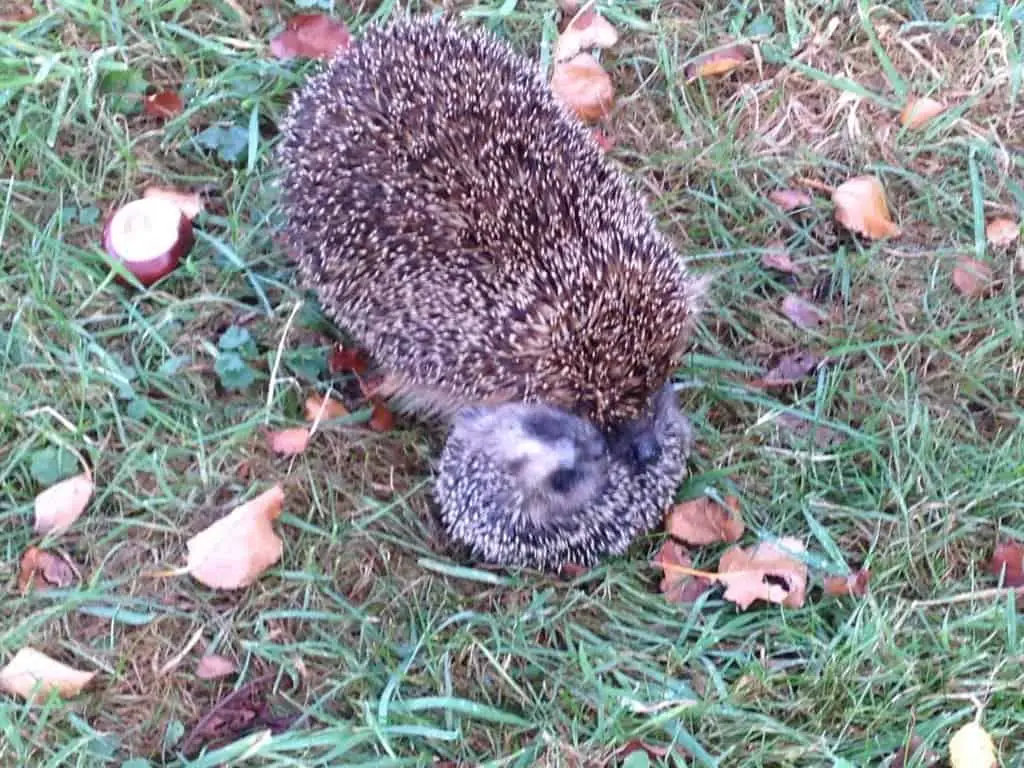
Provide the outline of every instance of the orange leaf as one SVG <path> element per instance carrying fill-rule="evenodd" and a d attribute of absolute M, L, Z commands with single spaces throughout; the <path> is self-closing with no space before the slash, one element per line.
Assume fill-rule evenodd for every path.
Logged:
<path fill-rule="evenodd" d="M 810 194 L 804 190 L 790 189 L 781 189 L 772 191 L 767 198 L 785 211 L 793 210 L 798 208 L 809 207 L 813 204 L 813 200 Z"/>
<path fill-rule="evenodd" d="M 192 537 L 187 543 L 188 554 L 187 569 L 192 576 L 205 585 L 216 589 L 236 589 L 249 585 L 282 556 L 283 543 L 273 530 L 272 523 L 281 513 L 285 495 L 279 484 L 275 486 L 235 508 L 229 513 Z"/>
<path fill-rule="evenodd" d="M 989 244 L 995 247 L 1006 247 L 1012 244 L 1018 237 L 1020 233 L 1020 224 L 1013 219 L 1006 217 L 998 217 L 989 221 L 986 226 L 986 236 Z"/>
<path fill-rule="evenodd" d="M 159 118 L 168 119 L 181 113 L 184 108 L 184 101 L 175 91 L 163 90 L 144 97 L 143 107 L 145 114 Z"/>
<path fill-rule="evenodd" d="M 289 456 L 300 454 L 307 448 L 310 437 L 310 429 L 303 427 L 296 427 L 267 432 L 268 445 L 274 453 Z"/>
<path fill-rule="evenodd" d="M 736 44 L 702 54 L 685 66 L 684 74 L 688 82 L 698 78 L 716 76 L 726 74 L 748 61 L 752 55 L 748 46 Z"/>
<path fill-rule="evenodd" d="M 928 97 L 916 98 L 912 97 L 905 106 L 900 115 L 900 121 L 903 126 L 913 129 L 920 128 L 946 109 L 945 105 L 938 101 Z"/>
<path fill-rule="evenodd" d="M 331 59 L 335 54 L 348 48 L 352 40 L 349 31 L 344 23 L 332 17 L 316 13 L 310 14 L 298 14 L 290 18 L 284 31 L 275 36 L 270 43 L 270 51 L 277 59 L 306 58 Z"/>
<path fill-rule="evenodd" d="M 666 517 L 665 526 L 667 533 L 692 545 L 704 545 L 721 542 L 735 542 L 741 537 L 745 529 L 739 510 L 739 503 L 737 497 L 729 496 L 725 498 L 727 507 L 723 507 L 711 498 L 703 497 L 674 505 Z"/>
<path fill-rule="evenodd" d="M 584 122 L 593 122 L 606 115 L 614 104 L 614 89 L 610 77 L 594 57 L 586 53 L 581 53 L 570 60 L 555 63 L 550 86 L 557 97 Z"/>
<path fill-rule="evenodd" d="M 82 473 L 59 482 L 37 495 L 34 502 L 35 522 L 34 531 L 39 534 L 62 531 L 74 523 L 84 511 L 93 493 L 94 486 L 89 473 Z"/>
<path fill-rule="evenodd" d="M 314 394 L 307 398 L 304 405 L 304 411 L 306 420 L 310 422 L 329 420 L 346 416 L 349 413 L 343 404 L 332 398 L 328 397 L 324 397 Z"/>
<path fill-rule="evenodd" d="M 215 654 L 209 654 L 201 657 L 196 667 L 196 676 L 202 679 L 216 679 L 229 675 L 237 670 L 237 666 L 231 659 Z"/>
<path fill-rule="evenodd" d="M 669 602 L 678 603 L 692 603 L 702 594 L 713 586 L 713 582 L 708 579 L 674 570 L 673 566 L 687 568 L 693 566 L 685 548 L 676 541 L 667 538 L 653 560 L 655 565 L 664 569 L 664 575 L 659 585 L 659 589 Z"/>
<path fill-rule="evenodd" d="M 724 553 L 720 561 L 717 577 L 728 588 L 722 597 L 735 603 L 742 610 L 746 610 L 755 600 L 763 600 L 791 607 L 800 607 L 804 603 L 807 578 L 807 565 L 790 556 L 787 551 L 804 552 L 804 545 L 794 538 L 782 538 L 777 545 L 771 542 L 763 542 L 748 550 L 736 545 Z"/>
<path fill-rule="evenodd" d="M 48 551 L 31 546 L 22 555 L 19 566 L 18 583 L 19 591 L 23 594 L 27 593 L 31 588 L 53 586 L 61 588 L 66 587 L 74 582 L 75 574 L 69 563 L 63 558 Z"/>
<path fill-rule="evenodd" d="M 602 16 L 593 7 L 579 15 L 575 17 L 565 30 L 560 34 L 555 44 L 554 57 L 555 61 L 559 62 L 569 60 L 587 48 L 610 48 L 618 42 L 618 34 L 615 28 Z"/>
<path fill-rule="evenodd" d="M 171 187 L 152 185 L 143 190 L 143 198 L 156 198 L 166 200 L 176 206 L 191 221 L 205 208 L 199 192 L 179 190 Z"/>
<path fill-rule="evenodd" d="M 361 350 L 352 347 L 347 348 L 339 344 L 331 350 L 328 366 L 329 372 L 333 374 L 344 372 L 351 372 L 361 375 L 367 372 L 369 365 L 367 358 Z"/>
<path fill-rule="evenodd" d="M 394 415 L 381 401 L 376 401 L 373 405 L 371 416 L 369 420 L 369 427 L 373 430 L 379 432 L 386 432 L 391 430 L 394 426 Z"/>
<path fill-rule="evenodd" d="M 824 592 L 831 596 L 841 596 L 846 595 L 859 597 L 866 594 L 871 573 L 867 570 L 859 570 L 847 576 L 828 576 L 823 581 Z"/>
<path fill-rule="evenodd" d="M 834 190 L 832 200 L 835 206 L 835 216 L 837 221 L 848 229 L 873 239 L 882 239 L 900 235 L 900 230 L 891 219 L 888 207 L 885 191 L 880 181 L 875 176 L 860 176 L 849 179 Z"/>
<path fill-rule="evenodd" d="M 78 694 L 95 676 L 97 672 L 86 672 L 78 670 L 55 660 L 32 648 L 26 647 L 19 650 L 7 665 L 0 670 L 0 690 L 36 702 L 43 702 L 52 691 L 57 691 L 61 697 L 69 698 Z"/>
<path fill-rule="evenodd" d="M 993 274 L 992 268 L 983 262 L 967 257 L 962 257 L 957 261 L 952 274 L 952 282 L 957 291 L 963 295 L 970 297 L 977 297 L 985 295 L 992 288 Z"/>

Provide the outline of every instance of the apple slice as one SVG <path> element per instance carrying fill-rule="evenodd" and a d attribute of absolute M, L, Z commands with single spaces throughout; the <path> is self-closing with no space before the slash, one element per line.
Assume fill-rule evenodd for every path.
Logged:
<path fill-rule="evenodd" d="M 103 246 L 110 257 L 120 262 L 142 283 L 148 287 L 175 269 L 180 261 L 191 249 L 194 239 L 191 221 L 176 204 L 162 197 L 146 197 L 130 202 L 116 210 L 104 227 Z"/>

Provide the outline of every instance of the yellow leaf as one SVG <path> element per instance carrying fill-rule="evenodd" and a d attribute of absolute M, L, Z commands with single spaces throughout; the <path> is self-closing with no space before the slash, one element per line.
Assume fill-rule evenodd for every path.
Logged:
<path fill-rule="evenodd" d="M 249 585 L 280 558 L 283 550 L 282 541 L 273 530 L 272 523 L 280 514 L 284 500 L 284 492 L 278 484 L 234 510 L 191 538 L 187 543 L 188 552 L 187 569 L 192 576 L 205 585 L 217 589 L 236 589 Z"/>
<path fill-rule="evenodd" d="M 900 230 L 891 219 L 884 189 L 880 181 L 875 176 L 859 176 L 848 180 L 835 189 L 832 195 L 836 220 L 848 229 L 873 239 L 882 239 L 900 235 Z"/>
<path fill-rule="evenodd" d="M 91 498 L 94 486 L 89 473 L 82 473 L 59 482 L 43 491 L 36 496 L 34 504 L 35 522 L 34 529 L 36 533 L 43 534 L 62 531 L 74 523 L 83 512 Z"/>
<path fill-rule="evenodd" d="M 20 697 L 27 700 L 40 701 L 45 700 L 52 691 L 57 691 L 61 697 L 71 697 L 76 695 L 92 680 L 96 673 L 80 671 L 55 660 L 32 648 L 26 647 L 18 651 L 8 664 L 0 672 L 0 690 Z"/>
<path fill-rule="evenodd" d="M 994 743 L 988 733 L 975 721 L 971 721 L 959 729 L 950 740 L 949 745 L 951 768 L 996 768 L 998 764 Z"/>

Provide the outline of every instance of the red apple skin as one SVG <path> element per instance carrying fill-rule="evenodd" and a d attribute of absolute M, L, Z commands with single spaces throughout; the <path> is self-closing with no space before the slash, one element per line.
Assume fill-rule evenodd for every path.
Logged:
<path fill-rule="evenodd" d="M 182 213 L 179 219 L 178 237 L 171 249 L 150 261 L 138 262 L 125 261 L 114 248 L 111 236 L 111 225 L 120 208 L 119 206 L 108 218 L 104 226 L 103 243 L 106 253 L 113 259 L 119 262 L 145 286 L 150 286 L 177 268 L 180 261 L 191 249 L 194 243 L 194 236 L 191 221 Z M 127 286 L 131 284 L 119 273 L 115 278 L 118 283 Z"/>

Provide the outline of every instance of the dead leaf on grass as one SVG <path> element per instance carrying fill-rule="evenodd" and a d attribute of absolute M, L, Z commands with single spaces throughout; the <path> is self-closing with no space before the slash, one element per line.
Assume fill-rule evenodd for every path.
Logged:
<path fill-rule="evenodd" d="M 735 546 L 723 554 L 718 566 L 718 579 L 728 588 L 722 597 L 735 603 L 742 610 L 746 610 L 754 601 L 761 600 L 796 608 L 804 605 L 807 577 L 807 565 L 791 556 L 790 552 L 803 553 L 805 549 L 801 541 L 787 536 L 777 543 L 763 542 L 749 549 Z"/>
<path fill-rule="evenodd" d="M 178 207 L 186 218 L 192 220 L 203 210 L 204 205 L 200 192 L 181 190 L 171 187 L 156 185 L 151 185 L 144 190 L 143 197 L 148 198 L 157 198 L 165 200 Z"/>
<path fill-rule="evenodd" d="M 233 673 L 237 670 L 237 666 L 234 661 L 226 657 L 215 654 L 209 654 L 201 657 L 198 662 L 196 668 L 196 675 L 198 678 L 208 680 L 221 678 Z"/>
<path fill-rule="evenodd" d="M 996 546 L 990 559 L 987 564 L 987 571 L 996 578 L 1003 578 L 1005 586 L 1014 588 L 1024 586 L 1024 543 L 1016 541 L 1003 541 Z"/>
<path fill-rule="evenodd" d="M 846 576 L 828 576 L 823 579 L 823 586 L 825 594 L 832 596 L 846 596 L 863 597 L 867 592 L 870 576 L 870 572 L 864 568 Z"/>
<path fill-rule="evenodd" d="M 19 562 L 18 584 L 19 592 L 25 594 L 33 588 L 44 588 L 48 586 L 63 588 L 71 585 L 75 581 L 76 575 L 70 563 L 61 556 L 31 545 L 23 554 Z"/>
<path fill-rule="evenodd" d="M 806 350 L 798 350 L 798 351 L 784 356 L 762 377 L 752 382 L 752 386 L 767 389 L 786 387 L 800 382 L 814 372 L 822 361 L 820 357 Z"/>
<path fill-rule="evenodd" d="M 15 24 L 26 22 L 34 18 L 36 14 L 30 2 L 13 4 L 0 11 L 0 22 Z"/>
<path fill-rule="evenodd" d="M 832 200 L 835 206 L 835 218 L 842 225 L 848 229 L 872 239 L 882 239 L 899 236 L 900 230 L 891 218 L 884 188 L 879 180 L 873 176 L 858 176 L 848 180 L 835 189 L 832 194 Z"/>
<path fill-rule="evenodd" d="M 819 425 L 790 413 L 782 413 L 776 418 L 776 423 L 782 432 L 789 434 L 803 442 L 810 433 L 812 443 L 819 448 L 830 448 L 845 442 L 847 437 L 838 431 L 823 425 Z"/>
<path fill-rule="evenodd" d="M 371 415 L 368 424 L 371 429 L 377 432 L 387 432 L 394 428 L 395 418 L 393 413 L 383 402 L 379 401 L 374 402 Z"/>
<path fill-rule="evenodd" d="M 957 262 L 952 271 L 952 281 L 955 288 L 962 295 L 973 298 L 984 296 L 990 292 L 993 286 L 993 272 L 991 267 L 985 263 L 969 257 L 961 257 Z"/>
<path fill-rule="evenodd" d="M 727 74 L 748 61 L 752 57 L 752 52 L 749 46 L 741 44 L 736 44 L 703 53 L 686 65 L 684 69 L 684 75 L 688 82 L 700 78 L 718 76 Z"/>
<path fill-rule="evenodd" d="M 293 456 L 303 453 L 308 446 L 311 431 L 305 427 L 292 427 L 267 432 L 267 439 L 270 449 L 277 454 L 287 456 Z"/>
<path fill-rule="evenodd" d="M 34 529 L 37 534 L 44 534 L 60 532 L 72 525 L 83 513 L 91 498 L 94 488 L 90 474 L 86 472 L 70 477 L 51 486 L 36 496 L 34 504 L 35 522 Z"/>
<path fill-rule="evenodd" d="M 595 8 L 591 7 L 583 13 L 573 17 L 569 25 L 559 35 L 555 45 L 554 58 L 555 62 L 564 62 L 574 57 L 586 49 L 595 48 L 612 48 L 618 42 L 618 33 L 614 26 L 605 19 Z"/>
<path fill-rule="evenodd" d="M 1014 219 L 1007 217 L 997 217 L 989 221 L 986 226 L 986 237 L 990 245 L 997 248 L 1009 247 L 1018 237 L 1020 233 L 1020 224 Z"/>
<path fill-rule="evenodd" d="M 740 512 L 738 498 L 727 495 L 725 508 L 710 497 L 703 497 L 676 504 L 669 511 L 665 520 L 665 529 L 668 534 L 691 545 L 700 546 L 716 543 L 737 541 L 742 535 L 745 528 Z"/>
<path fill-rule="evenodd" d="M 774 241 L 766 245 L 766 249 L 762 254 L 760 260 L 762 266 L 767 269 L 773 269 L 777 271 L 789 274 L 799 274 L 800 268 L 792 261 L 792 257 L 782 241 Z"/>
<path fill-rule="evenodd" d="M 671 539 L 666 539 L 654 559 L 654 564 L 663 569 L 664 575 L 659 585 L 659 590 L 669 602 L 684 604 L 695 602 L 700 596 L 714 585 L 713 580 L 678 570 L 692 568 L 692 562 L 685 547 Z"/>
<path fill-rule="evenodd" d="M 328 396 L 323 398 L 319 394 L 315 394 L 308 397 L 304 404 L 304 410 L 305 418 L 310 422 L 329 420 L 346 416 L 349 412 L 342 403 Z"/>
<path fill-rule="evenodd" d="M 171 118 L 181 113 L 184 108 L 184 103 L 180 95 L 173 91 L 167 90 L 162 90 L 146 96 L 143 102 L 144 113 L 150 116 L 167 119 Z"/>
<path fill-rule="evenodd" d="M 272 522 L 281 514 L 285 496 L 280 484 L 275 486 L 235 508 L 229 513 L 192 537 L 187 543 L 187 571 L 200 582 L 214 589 L 235 589 L 247 586 L 281 558 L 283 543 L 273 529 Z"/>
<path fill-rule="evenodd" d="M 793 324 L 803 330 L 814 330 L 824 324 L 827 318 L 824 312 L 808 301 L 794 294 L 789 294 L 782 300 L 782 311 Z"/>
<path fill-rule="evenodd" d="M 778 189 L 769 193 L 768 199 L 783 210 L 788 212 L 795 209 L 809 207 L 813 204 L 813 199 L 808 191 L 796 189 Z"/>
<path fill-rule="evenodd" d="M 914 757 L 924 744 L 923 740 L 916 734 L 911 734 L 909 742 L 897 750 L 893 755 L 890 762 L 885 768 L 905 768 L 908 761 Z M 926 754 L 926 764 L 931 762 L 931 756 Z"/>
<path fill-rule="evenodd" d="M 995 746 L 989 734 L 977 721 L 972 721 L 959 728 L 949 742 L 949 751 L 951 768 L 997 768 L 998 762 Z"/>
<path fill-rule="evenodd" d="M 338 344 L 333 347 L 330 354 L 328 365 L 329 372 L 333 375 L 338 373 L 351 372 L 360 375 L 365 374 L 369 367 L 369 362 L 364 352 L 355 347 L 348 347 Z"/>
<path fill-rule="evenodd" d="M 289 19 L 286 29 L 270 40 L 270 51 L 277 59 L 288 60 L 293 58 L 332 59 L 335 54 L 348 48 L 351 41 L 351 35 L 346 25 L 338 19 L 320 13 L 296 14 Z"/>
<path fill-rule="evenodd" d="M 929 97 L 914 98 L 912 96 L 900 114 L 900 121 L 903 126 L 913 129 L 917 129 L 922 127 L 945 110 L 946 106 L 941 102 Z"/>
<path fill-rule="evenodd" d="M 0 690 L 20 697 L 26 700 L 43 701 L 55 690 L 63 699 L 77 695 L 98 673 L 81 671 L 53 659 L 45 654 L 30 647 L 24 647 L 18 651 L 8 664 L 0 670 Z"/>
<path fill-rule="evenodd" d="M 615 97 L 613 85 L 610 77 L 593 56 L 587 53 L 581 53 L 570 60 L 555 63 L 550 86 L 555 95 L 584 122 L 594 122 L 608 114 L 614 105 Z"/>

